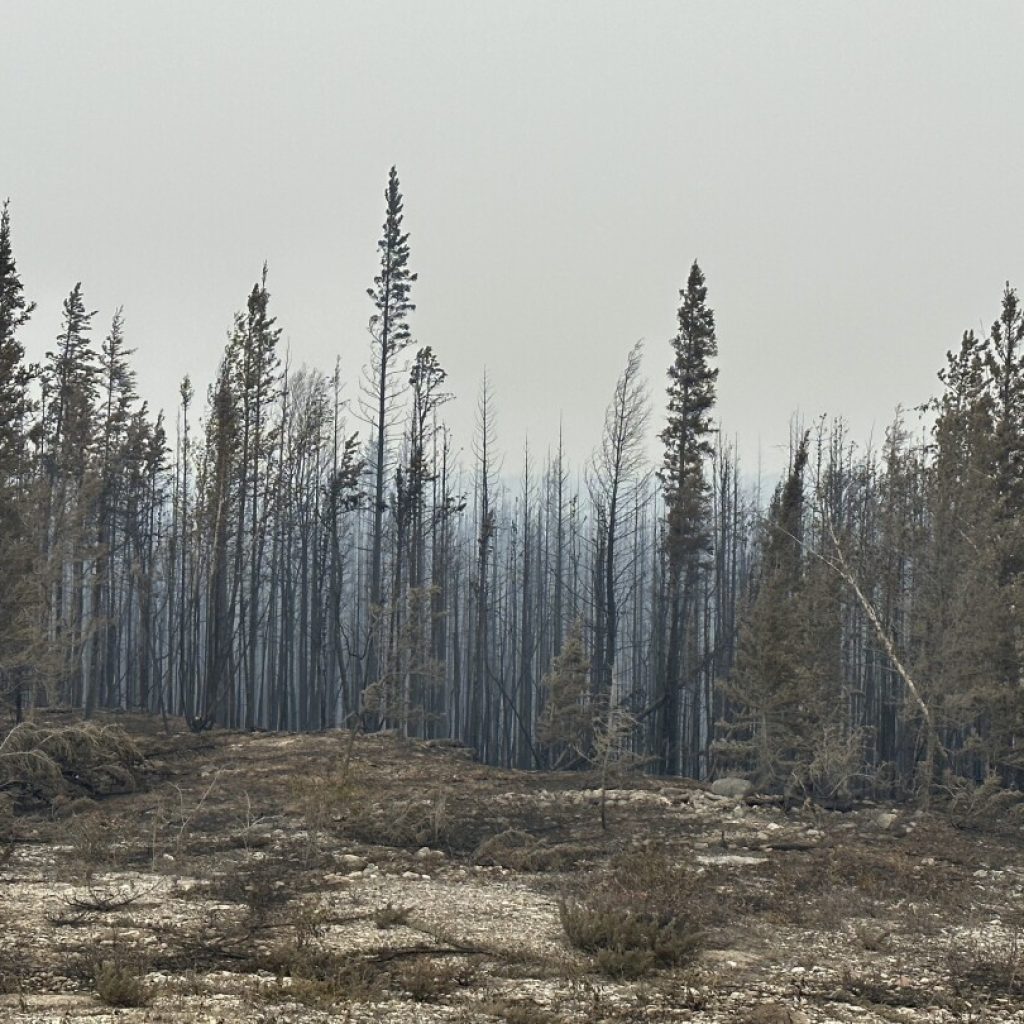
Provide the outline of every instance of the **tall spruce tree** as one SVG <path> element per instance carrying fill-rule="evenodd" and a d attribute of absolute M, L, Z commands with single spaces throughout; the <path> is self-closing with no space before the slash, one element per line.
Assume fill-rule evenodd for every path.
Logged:
<path fill-rule="evenodd" d="M 1016 291 L 1007 284 L 1004 290 L 1000 317 L 993 323 L 984 354 L 984 363 L 990 377 L 990 385 L 994 400 L 995 452 L 998 487 L 1005 517 L 1012 518 L 1024 507 L 1024 314 Z M 1020 569 L 1019 555 L 1010 560 L 1006 567 L 1007 575 Z"/>
<path fill-rule="evenodd" d="M 197 732 L 210 727 L 223 715 L 223 709 L 230 699 L 233 625 L 230 602 L 229 546 L 232 534 L 231 502 L 236 491 L 235 476 L 239 446 L 238 432 L 240 415 L 235 394 L 232 389 L 230 367 L 226 360 L 221 364 L 216 384 L 209 389 L 208 400 L 210 410 L 206 428 L 201 521 L 206 550 L 204 560 L 208 566 L 206 573 L 205 662 L 201 679 L 195 679 L 185 700 L 186 718 L 191 729 Z"/>
<path fill-rule="evenodd" d="M 244 676 L 238 693 L 244 704 L 240 716 L 249 730 L 255 726 L 258 637 L 257 633 L 261 598 L 261 577 L 267 544 L 269 505 L 265 499 L 270 475 L 270 462 L 276 449 L 276 434 L 271 411 L 280 386 L 280 360 L 277 349 L 282 331 L 269 311 L 268 266 L 264 263 L 260 280 L 254 284 L 248 296 L 245 313 L 237 313 L 227 352 L 231 373 L 231 382 L 239 407 L 239 490 L 236 514 L 234 586 L 238 602 L 242 652 L 237 664 Z"/>
<path fill-rule="evenodd" d="M 84 461 L 93 441 L 93 425 L 101 368 L 98 354 L 90 343 L 91 322 L 96 312 L 86 312 L 81 283 L 77 283 L 64 301 L 61 333 L 56 337 L 57 347 L 47 354 L 47 361 L 42 374 L 48 470 L 52 476 L 60 469 L 74 468 L 77 473 L 84 471 Z"/>
<path fill-rule="evenodd" d="M 109 704 L 114 684 L 117 635 L 114 623 L 117 585 L 114 553 L 119 542 L 118 519 L 126 504 L 124 490 L 127 479 L 128 447 L 133 409 L 137 400 L 135 373 L 129 358 L 134 350 L 127 348 L 124 336 L 123 310 L 119 309 L 114 314 L 109 332 L 103 342 L 100 355 L 101 368 L 97 465 L 98 484 L 95 499 L 95 547 L 90 606 L 93 624 L 85 698 L 86 716 L 92 713 L 98 700 Z"/>
<path fill-rule="evenodd" d="M 63 304 L 62 325 L 55 350 L 47 353 L 47 361 L 42 372 L 43 414 L 42 433 L 46 490 L 42 549 L 49 564 L 49 574 L 53 580 L 51 603 L 55 646 L 65 652 L 67 669 L 63 676 L 65 687 L 62 698 L 70 702 L 79 700 L 82 674 L 80 655 L 84 623 L 84 577 L 89 516 L 92 510 L 92 482 L 90 474 L 95 447 L 97 403 L 101 368 L 98 355 L 91 342 L 91 322 L 96 312 L 86 312 L 81 284 L 77 283 Z"/>
<path fill-rule="evenodd" d="M 5 201 L 0 212 L 0 483 L 15 471 L 22 455 L 26 432 L 26 418 L 30 408 L 28 389 L 31 378 L 31 369 L 26 365 L 24 348 L 17 336 L 19 330 L 27 323 L 35 309 L 35 304 L 26 301 L 12 248 L 9 202 Z"/>
<path fill-rule="evenodd" d="M 415 307 L 409 298 L 412 284 L 418 276 L 409 269 L 409 234 L 403 231 L 404 203 L 397 171 L 393 165 L 385 191 L 386 213 L 382 235 L 378 242 L 380 269 L 368 294 L 375 308 L 369 324 L 372 346 L 371 360 L 364 383 L 367 417 L 371 427 L 372 517 L 369 580 L 370 623 L 366 652 L 365 683 L 371 684 L 377 680 L 381 645 L 378 628 L 383 617 L 384 587 L 383 551 L 389 452 L 388 432 L 396 388 L 400 386 L 400 353 L 413 342 L 408 317 Z"/>
<path fill-rule="evenodd" d="M 702 556 L 711 544 L 708 517 L 708 488 L 703 466 L 713 452 L 711 411 L 714 405 L 718 369 L 711 364 L 718 354 L 714 313 L 707 304 L 705 277 L 696 261 L 691 268 L 678 313 L 678 330 L 672 341 L 673 361 L 669 369 L 668 422 L 660 436 L 665 448 L 660 476 L 666 505 L 664 541 L 667 575 L 667 616 L 668 644 L 660 668 L 655 704 L 654 754 L 662 773 L 675 773 L 681 769 L 681 697 L 684 687 L 693 683 L 690 636 L 697 574 Z"/>
<path fill-rule="evenodd" d="M 11 235 L 9 204 L 5 201 L 0 212 L 0 570 L 4 583 L 0 590 L 0 700 L 10 695 L 20 718 L 24 693 L 26 639 L 23 624 L 18 622 L 19 611 L 26 606 L 32 569 L 32 547 L 26 534 L 24 488 L 29 469 L 27 456 L 28 420 L 32 405 L 28 389 L 33 375 L 17 333 L 29 320 L 36 306 L 26 301 L 14 256 Z"/>

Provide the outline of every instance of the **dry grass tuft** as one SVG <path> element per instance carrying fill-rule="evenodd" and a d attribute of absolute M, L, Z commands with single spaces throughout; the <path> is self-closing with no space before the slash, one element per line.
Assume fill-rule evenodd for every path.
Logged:
<path fill-rule="evenodd" d="M 370 843 L 414 850 L 424 845 L 451 847 L 453 838 L 448 810 L 448 793 L 441 789 L 424 798 L 412 798 L 404 800 L 375 800 L 368 792 L 353 798 L 342 825 L 344 833 L 353 838 Z"/>

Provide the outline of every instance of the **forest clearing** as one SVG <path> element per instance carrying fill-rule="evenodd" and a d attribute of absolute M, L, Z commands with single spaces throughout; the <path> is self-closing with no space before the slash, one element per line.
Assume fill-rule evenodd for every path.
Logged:
<path fill-rule="evenodd" d="M 7 785 L 0 892 L 0 1018 L 13 1024 L 73 1021 L 163 1022 L 502 1021 L 524 1024 L 702 1021 L 742 1024 L 1024 1020 L 1024 844 L 1018 817 L 1004 804 L 949 802 L 928 812 L 866 801 L 845 812 L 794 806 L 733 787 L 633 774 L 606 780 L 606 830 L 601 825 L 601 778 L 594 772 L 524 772 L 479 765 L 465 749 L 392 735 L 163 732 L 156 720 L 123 716 L 71 730 L 93 734 L 94 760 L 77 744 L 77 770 L 32 786 Z M 41 715 L 33 726 L 35 749 L 46 750 L 67 716 Z"/>
<path fill-rule="evenodd" d="M 1024 1023 L 1024 199 L 1019 100 L 1024 94 L 1024 4 L 873 0 L 846 4 L 591 0 L 291 1 L 0 0 L 0 1024 L 364 1024 L 669 1024 Z"/>

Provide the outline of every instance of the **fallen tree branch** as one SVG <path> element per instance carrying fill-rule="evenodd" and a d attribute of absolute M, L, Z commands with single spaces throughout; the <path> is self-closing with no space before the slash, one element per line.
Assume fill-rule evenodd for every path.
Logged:
<path fill-rule="evenodd" d="M 948 765 L 948 754 L 940 738 L 929 707 L 916 683 L 901 660 L 891 639 L 873 605 L 864 593 L 847 562 L 830 517 L 823 507 L 821 516 L 835 551 L 835 557 L 831 558 L 807 546 L 802 539 L 774 523 L 768 524 L 796 542 L 804 552 L 810 554 L 827 566 L 841 578 L 853 592 L 878 638 L 887 656 L 896 670 L 921 713 L 931 740 L 942 765 Z"/>

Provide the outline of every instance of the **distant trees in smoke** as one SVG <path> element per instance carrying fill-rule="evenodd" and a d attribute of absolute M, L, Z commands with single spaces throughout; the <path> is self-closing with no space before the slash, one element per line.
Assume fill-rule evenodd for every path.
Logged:
<path fill-rule="evenodd" d="M 861 789 L 920 792 L 954 775 L 1017 781 L 1021 770 L 1024 538 L 1024 314 L 1011 287 L 987 336 L 967 333 L 945 359 L 926 437 L 915 438 L 898 415 L 879 450 L 859 447 L 838 419 L 794 432 L 789 468 L 765 506 L 742 486 L 737 456 L 715 427 L 717 333 L 704 274 L 694 262 L 680 293 L 676 335 L 646 357 L 668 369 L 664 399 L 654 402 L 641 368 L 641 345 L 628 350 L 589 463 L 570 467 L 560 440 L 546 452 L 524 446 L 520 472 L 512 469 L 514 445 L 499 444 L 500 381 L 483 381 L 469 460 L 460 460 L 443 412 L 450 397 L 442 352 L 415 341 L 414 264 L 398 174 L 388 176 L 363 377 L 290 366 L 283 358 L 266 265 L 236 314 L 219 369 L 201 401 L 186 378 L 172 425 L 152 413 L 135 389 L 129 320 L 116 310 L 104 334 L 77 283 L 65 299 L 54 344 L 41 366 L 28 365 L 19 334 L 37 309 L 26 297 L 15 259 L 9 206 L 3 205 L 0 241 L 0 702 L 17 716 L 45 704 L 142 710 L 184 717 L 192 728 L 322 729 L 344 725 L 463 740 L 489 762 L 526 768 L 592 765 L 622 755 L 665 773 L 747 772 L 765 786 L 840 800 Z M 663 446 L 660 466 L 648 465 L 644 451 L 655 423 Z"/>

